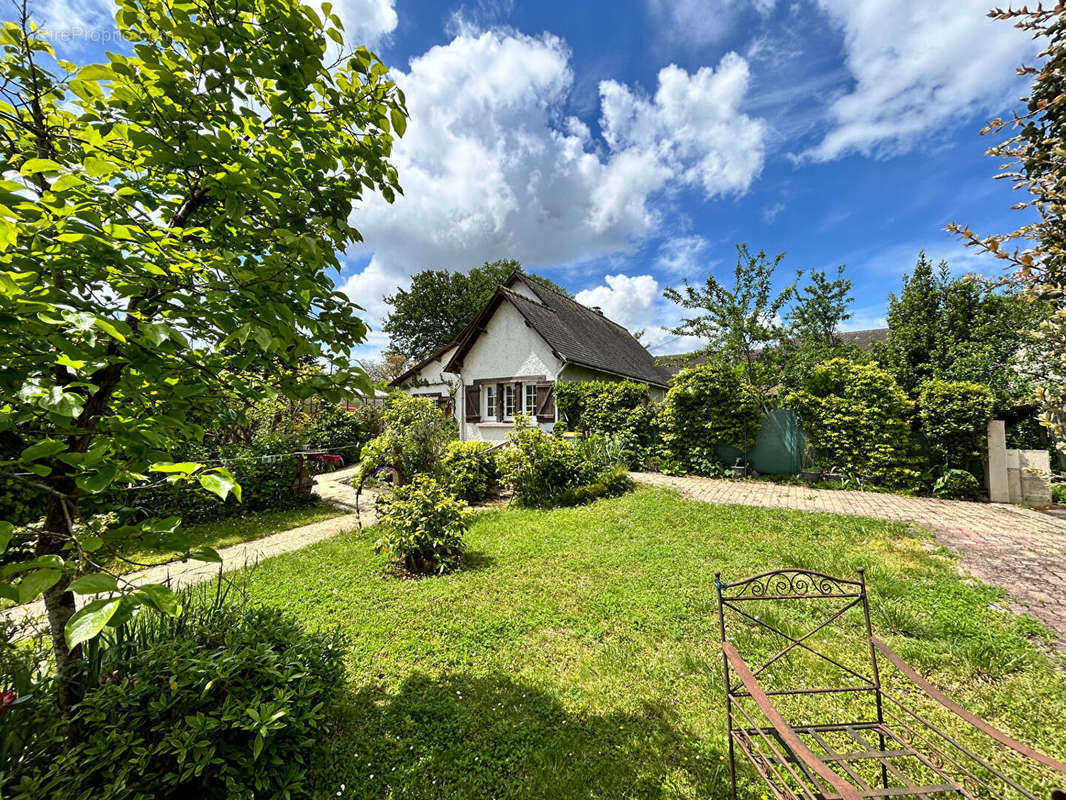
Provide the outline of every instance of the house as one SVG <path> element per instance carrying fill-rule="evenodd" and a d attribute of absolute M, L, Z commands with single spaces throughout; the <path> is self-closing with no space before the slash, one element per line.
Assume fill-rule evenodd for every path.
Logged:
<path fill-rule="evenodd" d="M 430 396 L 445 412 L 455 415 L 463 440 L 503 441 L 513 429 L 515 414 L 524 412 L 546 431 L 551 429 L 558 417 L 553 390 L 556 382 L 629 379 L 647 384 L 653 400 L 663 399 L 670 375 L 656 364 L 652 355 L 622 326 L 608 319 L 599 309 L 587 307 L 517 271 L 500 286 L 478 314 L 454 341 L 434 352 L 391 382 L 413 396 Z"/>

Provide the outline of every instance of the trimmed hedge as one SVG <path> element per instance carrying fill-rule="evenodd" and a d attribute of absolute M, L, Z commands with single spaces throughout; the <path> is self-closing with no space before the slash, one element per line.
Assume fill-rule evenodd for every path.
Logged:
<path fill-rule="evenodd" d="M 928 380 L 920 386 L 918 402 L 921 426 L 935 454 L 948 469 L 967 469 L 981 456 L 985 449 L 986 427 L 993 414 L 994 400 L 991 390 L 985 385 L 964 381 Z"/>
<path fill-rule="evenodd" d="M 656 454 L 659 438 L 656 407 L 650 399 L 649 387 L 645 384 L 631 381 L 590 381 L 586 382 L 560 382 L 556 384 L 555 395 L 560 414 L 569 429 L 587 435 L 600 435 L 608 438 L 619 459 L 631 468 L 643 468 Z"/>
<path fill-rule="evenodd" d="M 910 462 L 911 437 L 909 423 L 912 407 L 906 394 L 891 375 L 874 363 L 858 363 L 839 358 L 826 361 L 816 367 L 802 388 L 789 396 L 785 402 L 795 409 L 801 426 L 824 467 L 834 467 L 849 476 L 858 477 L 887 485 L 894 485 L 913 478 Z"/>
<path fill-rule="evenodd" d="M 746 382 L 742 381 L 736 369 L 717 362 L 709 362 L 680 372 L 671 379 L 671 386 L 659 411 L 658 420 L 665 471 L 701 474 L 714 474 L 722 467 L 717 448 L 728 445 L 747 453 L 754 447 L 763 416 L 759 398 Z"/>

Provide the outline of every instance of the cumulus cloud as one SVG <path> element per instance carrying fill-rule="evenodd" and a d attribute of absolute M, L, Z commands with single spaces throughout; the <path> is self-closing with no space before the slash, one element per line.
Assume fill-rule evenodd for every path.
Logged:
<path fill-rule="evenodd" d="M 931 3 L 926 0 L 816 0 L 843 36 L 847 65 L 855 83 L 852 89 L 833 100 L 829 108 L 831 130 L 806 155 L 820 161 L 835 159 L 850 152 L 869 154 L 895 153 L 909 148 L 921 137 L 958 118 L 977 113 L 996 113 L 1015 101 L 1021 87 L 1014 69 L 1035 54 L 1036 46 L 1029 37 L 1008 24 L 987 19 L 987 0 L 954 0 L 950 3 Z"/>
<path fill-rule="evenodd" d="M 395 0 L 332 0 L 333 13 L 338 15 L 343 23 L 345 39 L 352 46 L 377 44 L 397 27 L 398 19 L 395 9 Z"/>
<path fill-rule="evenodd" d="M 695 186 L 708 196 L 745 191 L 763 166 L 763 123 L 740 111 L 749 75 L 743 58 L 729 53 L 715 69 L 705 67 L 691 74 L 673 65 L 660 71 L 656 93 L 650 97 L 611 80 L 600 85 L 603 139 L 594 136 L 587 124 L 563 112 L 573 82 L 569 50 L 561 39 L 547 34 L 537 37 L 495 30 L 479 33 L 466 32 L 412 60 L 407 71 L 394 71 L 394 78 L 406 95 L 411 120 L 393 155 L 405 194 L 391 205 L 374 196 L 355 211 L 353 221 L 366 240 L 348 256 L 372 260 L 343 286 L 357 303 L 369 304 L 366 293 L 385 287 L 387 292 L 418 270 L 431 266 L 462 269 L 502 257 L 515 257 L 527 266 L 568 264 L 623 251 L 655 230 L 660 219 L 655 200 L 666 189 L 684 185 Z"/>
<path fill-rule="evenodd" d="M 680 336 L 670 333 L 669 328 L 681 322 L 677 306 L 665 299 L 659 282 L 650 274 L 634 276 L 616 274 L 604 276 L 604 284 L 580 292 L 574 297 L 577 301 L 588 306 L 597 306 L 601 308 L 605 316 L 634 332 L 644 331 L 641 341 L 654 355 L 687 352 L 697 349 L 704 343 L 696 337 Z"/>

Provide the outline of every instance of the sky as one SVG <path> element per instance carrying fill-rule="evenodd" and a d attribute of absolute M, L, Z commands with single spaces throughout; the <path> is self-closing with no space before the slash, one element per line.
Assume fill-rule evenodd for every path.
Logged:
<path fill-rule="evenodd" d="M 991 141 L 979 133 L 986 120 L 1014 109 L 1027 86 L 1015 68 L 1033 62 L 1038 46 L 1026 35 L 985 15 L 992 0 L 498 0 L 333 0 L 351 42 L 368 44 L 382 57 L 406 95 L 410 121 L 392 156 L 405 194 L 393 204 L 371 197 L 354 210 L 353 221 L 365 240 L 344 253 L 336 285 L 362 307 L 372 329 L 359 357 L 374 358 L 388 342 L 380 327 L 389 309 L 383 300 L 422 268 L 468 269 L 487 261 L 513 257 L 632 330 L 645 330 L 643 341 L 656 356 L 696 349 L 701 342 L 669 333 L 683 312 L 662 296 L 664 288 L 714 275 L 731 284 L 736 242 L 773 254 L 784 252 L 782 284 L 798 270 L 846 268 L 855 299 L 846 330 L 883 326 L 888 299 L 924 249 L 931 258 L 948 260 L 954 272 L 996 273 L 996 262 L 965 248 L 943 229 L 954 219 L 984 234 L 1008 231 L 1020 224 L 1009 184 L 993 180 L 1000 163 L 984 154 Z M 76 61 L 102 60 L 112 14 L 111 0 L 35 0 L 36 16 L 55 36 L 59 54 Z"/>

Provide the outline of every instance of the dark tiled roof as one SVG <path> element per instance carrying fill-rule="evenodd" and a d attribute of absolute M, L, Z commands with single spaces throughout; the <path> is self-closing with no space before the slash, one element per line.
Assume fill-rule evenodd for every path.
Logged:
<path fill-rule="evenodd" d="M 455 346 L 457 340 L 453 340 L 431 352 L 431 353 L 395 378 L 390 382 L 389 386 L 400 386 L 407 380 L 427 365 L 444 354 L 446 351 Z"/>
<path fill-rule="evenodd" d="M 705 362 L 711 356 L 706 352 L 694 352 L 690 353 L 660 356 L 656 358 L 657 364 L 671 376 L 682 370 Z M 869 351 L 875 342 L 882 342 L 887 339 L 888 329 L 883 328 L 841 332 L 837 336 L 843 342 L 852 344 L 864 351 Z"/>
<path fill-rule="evenodd" d="M 656 364 L 653 356 L 622 326 L 608 319 L 602 314 L 516 272 L 509 278 L 471 326 L 469 335 L 460 343 L 453 360 L 460 360 L 471 345 L 484 324 L 502 301 L 510 302 L 561 359 L 569 363 L 659 386 L 667 386 L 669 374 Z M 520 280 L 540 301 L 535 301 L 511 289 Z"/>

